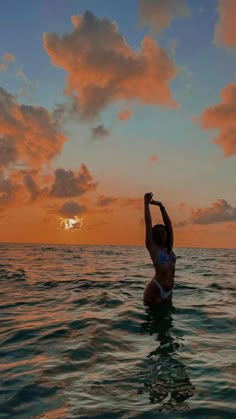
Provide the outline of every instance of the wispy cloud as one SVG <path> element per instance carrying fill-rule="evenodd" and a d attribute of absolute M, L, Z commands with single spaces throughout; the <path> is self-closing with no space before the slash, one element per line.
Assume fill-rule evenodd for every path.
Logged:
<path fill-rule="evenodd" d="M 122 121 L 126 121 L 130 119 L 131 118 L 133 114 L 133 110 L 129 109 L 124 109 L 120 111 L 117 114 L 118 119 Z"/>
<path fill-rule="evenodd" d="M 150 163 L 157 163 L 159 159 L 157 155 L 158 154 L 154 154 L 150 156 L 148 160 Z"/>
<path fill-rule="evenodd" d="M 172 20 L 179 18 L 185 18 L 191 16 L 190 10 L 185 0 L 139 0 L 139 9 L 140 21 L 141 25 L 148 24 L 150 27 L 152 32 L 160 32 L 167 28 L 172 22 Z"/>
<path fill-rule="evenodd" d="M 7 68 L 5 64 L 4 63 L 0 63 L 0 72 L 6 72 L 7 70 Z"/>
<path fill-rule="evenodd" d="M 140 210 L 142 208 L 143 202 L 143 198 L 137 197 L 132 198 L 128 197 L 116 196 L 108 196 L 102 195 L 98 197 L 97 204 L 98 207 L 105 207 L 103 208 L 111 207 L 114 203 L 118 206 L 131 207 L 131 208 Z"/>
<path fill-rule="evenodd" d="M 15 61 L 15 56 L 11 53 L 5 53 L 3 56 L 3 60 L 5 61 L 14 63 Z"/>

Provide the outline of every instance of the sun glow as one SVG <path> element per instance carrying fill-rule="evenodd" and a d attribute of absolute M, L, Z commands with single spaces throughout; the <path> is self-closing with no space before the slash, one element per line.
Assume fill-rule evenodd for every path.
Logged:
<path fill-rule="evenodd" d="M 83 226 L 84 218 L 79 218 L 76 216 L 73 218 L 61 218 L 60 216 L 60 228 L 64 230 L 76 229 L 80 229 L 84 227 Z"/>

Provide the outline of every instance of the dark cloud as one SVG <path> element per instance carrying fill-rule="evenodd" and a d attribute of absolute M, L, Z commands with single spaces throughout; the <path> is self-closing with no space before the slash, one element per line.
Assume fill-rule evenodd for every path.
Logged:
<path fill-rule="evenodd" d="M 103 124 L 99 124 L 99 125 L 93 128 L 92 129 L 92 138 L 96 139 L 98 138 L 100 138 L 98 139 L 103 138 L 109 135 L 109 131 L 105 128 Z"/>
<path fill-rule="evenodd" d="M 226 200 L 222 199 L 218 199 L 217 201 L 213 203 L 211 207 L 209 207 L 201 209 L 192 209 L 191 212 L 191 221 L 196 224 L 209 224 L 223 222 L 228 221 L 232 221 L 236 220 L 236 208 L 233 208 Z"/>
<path fill-rule="evenodd" d="M 85 192 L 95 190 L 98 184 L 94 180 L 92 176 L 85 165 L 82 164 L 79 172 L 76 173 L 71 170 L 57 169 L 55 172 L 55 181 L 52 187 L 50 192 L 51 196 L 59 198 L 77 197 L 83 195 Z"/>
<path fill-rule="evenodd" d="M 70 202 L 65 202 L 59 210 L 59 214 L 63 216 L 70 217 L 72 218 L 76 216 L 77 215 L 85 213 L 87 211 L 86 207 L 77 203 L 73 201 L 68 201 Z"/>
<path fill-rule="evenodd" d="M 24 181 L 25 185 L 30 193 L 32 201 L 33 200 L 34 200 L 39 196 L 40 192 L 38 185 L 37 186 L 36 182 L 33 177 L 32 174 L 28 173 L 25 173 L 24 176 Z"/>
<path fill-rule="evenodd" d="M 105 207 L 108 206 L 116 201 L 117 201 L 118 198 L 114 197 L 111 197 L 102 195 L 98 197 L 97 206 L 101 207 Z"/>

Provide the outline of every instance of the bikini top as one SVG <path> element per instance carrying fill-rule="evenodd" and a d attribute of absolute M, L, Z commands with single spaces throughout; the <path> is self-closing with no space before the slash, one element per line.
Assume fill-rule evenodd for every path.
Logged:
<path fill-rule="evenodd" d="M 154 265 L 162 265 L 171 261 L 174 263 L 176 263 L 176 256 L 174 252 L 173 252 L 170 254 L 169 254 L 165 251 L 161 250 L 159 254 L 159 257 L 155 260 L 154 261 Z"/>

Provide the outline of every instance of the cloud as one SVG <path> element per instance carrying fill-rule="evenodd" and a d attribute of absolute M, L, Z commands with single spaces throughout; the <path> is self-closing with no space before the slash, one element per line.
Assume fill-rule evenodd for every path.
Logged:
<path fill-rule="evenodd" d="M 100 138 L 100 139 L 105 137 L 109 135 L 109 130 L 106 129 L 103 124 L 99 124 L 99 125 L 93 128 L 92 129 L 92 138 L 96 139 Z"/>
<path fill-rule="evenodd" d="M 219 136 L 213 140 L 216 144 L 222 148 L 224 152 L 224 157 L 228 157 L 232 156 L 236 154 L 236 83 L 231 83 L 224 87 L 220 94 L 222 102 L 213 106 L 206 108 L 204 112 L 197 119 L 200 124 L 201 128 L 206 130 L 216 128 L 219 130 Z"/>
<path fill-rule="evenodd" d="M 11 53 L 5 53 L 3 56 L 3 60 L 9 62 L 13 62 L 14 64 L 15 60 L 15 56 Z"/>
<path fill-rule="evenodd" d="M 187 220 L 182 220 L 184 221 L 175 222 L 173 223 L 173 227 L 177 228 L 186 226 L 188 224 Z"/>
<path fill-rule="evenodd" d="M 226 225 L 225 228 L 227 230 L 232 231 L 236 231 L 236 223 L 230 223 Z"/>
<path fill-rule="evenodd" d="M 177 70 L 172 60 L 164 50 L 160 48 L 156 41 L 150 37 L 145 37 L 138 52 L 133 51 L 124 38 L 118 31 L 117 24 L 107 18 L 101 19 L 94 16 L 91 12 L 87 11 L 84 15 L 72 17 L 73 31 L 60 36 L 54 33 L 43 33 L 43 44 L 54 65 L 62 68 L 67 72 L 66 83 L 64 93 L 72 99 L 81 117 L 86 118 L 94 118 L 109 105 L 118 101 L 134 100 L 143 105 L 158 105 L 176 108 L 176 104 L 172 97 L 169 84 L 176 75 Z"/>
<path fill-rule="evenodd" d="M 0 72 L 6 72 L 7 70 L 7 68 L 5 64 L 4 63 L 0 63 Z"/>
<path fill-rule="evenodd" d="M 99 195 L 97 202 L 97 206 L 102 207 L 108 206 L 109 205 L 113 203 L 118 199 L 117 197 L 113 197 L 101 195 L 100 197 Z"/>
<path fill-rule="evenodd" d="M 5 61 L 5 63 L 0 63 L 0 72 L 6 72 L 7 70 L 7 66 L 6 61 L 8 63 L 12 63 L 10 62 L 14 63 L 15 62 L 15 58 L 13 54 L 7 53 L 6 53 L 2 56 L 2 60 Z"/>
<path fill-rule="evenodd" d="M 178 211 L 181 213 L 184 213 L 186 209 L 186 204 L 184 202 L 180 202 L 178 207 Z"/>
<path fill-rule="evenodd" d="M 213 203 L 211 207 L 209 207 L 201 209 L 191 209 L 191 221 L 196 224 L 209 224 L 236 220 L 236 208 L 233 208 L 226 200 L 222 199 L 218 199 L 217 201 Z"/>
<path fill-rule="evenodd" d="M 72 170 L 58 169 L 55 172 L 55 180 L 50 192 L 50 195 L 57 198 L 67 198 L 82 196 L 85 192 L 95 190 L 98 184 L 92 180 L 93 178 L 85 164 L 82 164 L 80 168 L 79 172 L 75 173 Z"/>
<path fill-rule="evenodd" d="M 24 176 L 24 182 L 26 187 L 30 193 L 32 201 L 33 200 L 34 200 L 39 196 L 40 192 L 39 188 L 35 180 L 32 175 L 32 174 L 26 172 Z"/>
<path fill-rule="evenodd" d="M 69 202 L 65 202 L 59 210 L 59 214 L 63 216 L 70 217 L 72 218 L 87 211 L 86 207 L 79 204 L 73 201 L 67 201 Z"/>
<path fill-rule="evenodd" d="M 20 165 L 24 167 L 41 169 L 43 165 L 49 165 L 52 160 L 61 152 L 64 142 L 68 139 L 61 134 L 59 127 L 52 118 L 51 114 L 46 109 L 42 107 L 22 105 L 17 102 L 15 97 L 2 88 L 0 88 L 0 169 L 10 168 L 14 165 Z"/>
<path fill-rule="evenodd" d="M 152 31 L 158 33 L 169 27 L 173 19 L 180 18 L 185 18 L 191 15 L 190 11 L 185 1 L 186 0 L 139 0 L 139 10 L 140 20 L 142 25 L 146 24 L 150 25 Z"/>
<path fill-rule="evenodd" d="M 143 198 L 137 197 L 138 198 L 121 197 L 120 196 L 119 201 L 121 204 L 121 205 L 134 208 L 135 209 L 140 210 L 143 206 Z"/>
<path fill-rule="evenodd" d="M 117 206 L 121 206 L 132 207 L 135 209 L 141 210 L 140 209 L 143 204 L 143 198 L 134 198 L 124 197 L 118 196 L 120 197 L 108 196 L 102 195 L 98 197 L 97 206 L 102 207 L 108 207 L 116 203 Z"/>
<path fill-rule="evenodd" d="M 12 179 L 6 178 L 0 171 L 0 207 L 1 209 L 5 209 L 6 205 L 7 205 L 13 200 L 13 196 L 16 188 L 11 180 Z"/>
<path fill-rule="evenodd" d="M 158 161 L 158 157 L 157 154 L 155 154 L 151 156 L 150 157 L 148 160 L 150 163 L 156 163 Z"/>
<path fill-rule="evenodd" d="M 133 114 L 133 111 L 129 109 L 126 109 L 119 111 L 117 114 L 118 119 L 122 121 L 125 121 L 131 118 Z"/>
<path fill-rule="evenodd" d="M 61 133 L 60 126 L 50 112 L 41 107 L 21 105 L 14 96 L 0 87 L 0 208 L 1 216 L 7 216 L 9 209 L 25 207 L 36 208 L 48 214 L 50 220 L 58 214 L 72 216 L 74 212 L 78 214 L 82 211 L 86 211 L 86 207 L 72 201 L 61 203 L 64 198 L 75 198 L 96 189 L 98 184 L 94 179 L 85 164 L 81 164 L 79 171 L 56 169 L 53 173 L 51 165 L 53 159 L 59 155 L 67 138 Z"/>
<path fill-rule="evenodd" d="M 214 42 L 216 45 L 223 46 L 230 48 L 236 47 L 236 26 L 235 22 L 236 8 L 236 4 L 235 0 L 218 0 L 218 4 L 219 20 L 215 27 L 214 38 Z"/>

